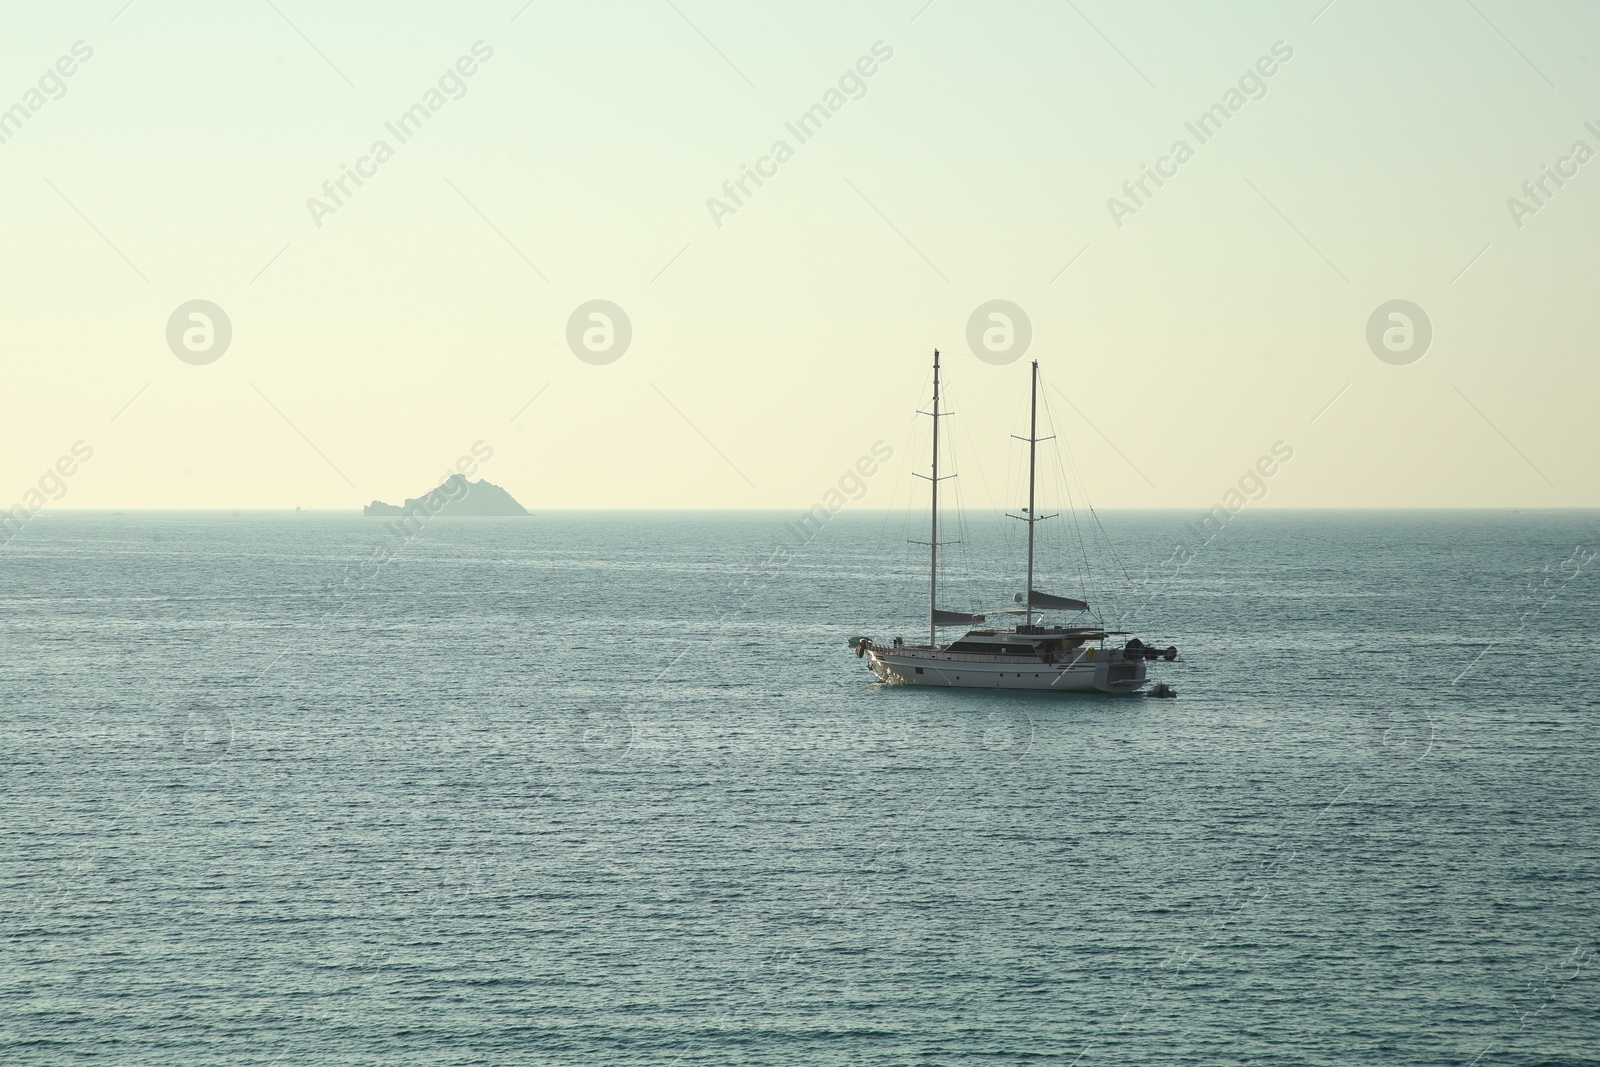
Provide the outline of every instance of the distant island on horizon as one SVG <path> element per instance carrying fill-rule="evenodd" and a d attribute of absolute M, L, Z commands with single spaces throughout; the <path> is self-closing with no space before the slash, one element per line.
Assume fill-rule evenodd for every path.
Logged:
<path fill-rule="evenodd" d="M 502 517 L 529 516 L 529 512 L 503 488 L 485 480 L 470 482 L 460 473 L 449 476 L 444 483 L 418 498 L 408 498 L 400 507 L 376 499 L 362 508 L 362 514 L 368 516 L 398 516 L 421 513 L 462 517 Z"/>

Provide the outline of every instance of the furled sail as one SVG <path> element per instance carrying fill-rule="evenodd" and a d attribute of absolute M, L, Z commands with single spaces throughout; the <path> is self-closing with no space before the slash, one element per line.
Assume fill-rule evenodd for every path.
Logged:
<path fill-rule="evenodd" d="M 975 614 L 934 609 L 933 614 L 933 621 L 936 626 L 957 626 L 976 625 L 984 622 L 984 616 L 980 614 Z"/>
<path fill-rule="evenodd" d="M 1051 595 L 1034 590 L 1032 594 L 1032 607 L 1037 610 L 1058 610 L 1087 611 L 1089 607 L 1085 602 L 1079 600 Z"/>

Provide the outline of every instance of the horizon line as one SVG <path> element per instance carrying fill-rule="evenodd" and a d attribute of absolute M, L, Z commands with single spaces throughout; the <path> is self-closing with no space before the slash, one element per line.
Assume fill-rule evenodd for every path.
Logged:
<path fill-rule="evenodd" d="M 346 515 L 368 518 L 394 517 L 364 515 L 360 506 L 349 508 L 323 508 L 232 506 L 203 507 L 47 507 L 33 513 L 33 519 L 54 514 L 228 514 L 232 513 Z M 1347 505 L 1253 506 L 1230 513 L 1236 516 L 1246 512 L 1381 511 L 1405 512 L 1424 511 L 1600 511 L 1600 505 L 1447 505 Z M 772 513 L 809 512 L 818 506 L 790 505 L 765 507 L 619 507 L 553 506 L 529 510 L 527 515 L 486 516 L 438 514 L 434 518 L 480 519 L 489 518 L 521 519 L 552 512 L 590 513 L 594 512 L 638 513 L 687 512 Z M 1097 507 L 1095 512 L 1156 512 L 1202 510 L 1209 511 L 1223 505 L 1153 505 Z M 851 507 L 829 514 L 835 516 L 847 512 L 900 512 L 908 509 L 881 507 Z M 964 508 L 967 513 L 1002 512 L 1006 509 Z"/>

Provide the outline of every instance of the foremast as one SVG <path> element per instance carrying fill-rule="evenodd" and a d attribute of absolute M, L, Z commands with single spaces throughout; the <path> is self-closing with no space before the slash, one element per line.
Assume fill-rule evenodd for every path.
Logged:
<path fill-rule="evenodd" d="M 1034 586 L 1035 525 L 1036 521 L 1035 510 L 1037 423 L 1037 404 L 1038 362 L 1033 360 L 1031 372 L 1029 452 L 1029 474 L 1027 542 L 1026 616 L 1028 624 L 1032 625 Z"/>
<path fill-rule="evenodd" d="M 939 420 L 952 413 L 941 410 L 940 352 L 935 348 L 933 370 L 933 394 L 932 411 L 919 413 L 931 415 L 933 419 L 932 444 L 932 463 L 930 475 L 915 475 L 929 478 L 931 485 L 930 530 L 930 584 L 929 588 L 930 628 L 929 647 L 937 647 L 938 639 L 937 631 L 940 612 L 937 606 L 939 531 L 939 483 L 950 476 L 941 476 L 939 472 Z"/>

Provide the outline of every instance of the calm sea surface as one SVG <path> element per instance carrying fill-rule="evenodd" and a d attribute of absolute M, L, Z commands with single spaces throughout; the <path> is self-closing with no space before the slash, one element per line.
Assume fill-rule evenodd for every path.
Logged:
<path fill-rule="evenodd" d="M 1152 670 L 1180 699 L 940 691 L 876 686 L 846 637 L 924 634 L 925 575 L 898 519 L 846 509 L 805 546 L 779 529 L 791 514 L 545 514 L 522 520 L 435 520 L 405 545 L 377 519 L 311 514 L 43 514 L 0 553 L 0 1064 L 23 1064 L 621 1064 L 1568 1064 L 1600 1062 L 1600 676 L 1600 530 L 1595 513 L 1252 513 L 1248 509 L 1204 546 L 1183 529 L 1194 513 L 1106 513 L 1119 563 L 1089 597 L 1183 658 Z M 967 558 L 1006 560 L 951 584 L 951 607 L 996 607 L 1021 588 L 1014 531 L 1003 544 L 986 518 L 969 532 Z M 1141 580 L 1187 536 L 1197 557 L 1174 576 Z"/>

